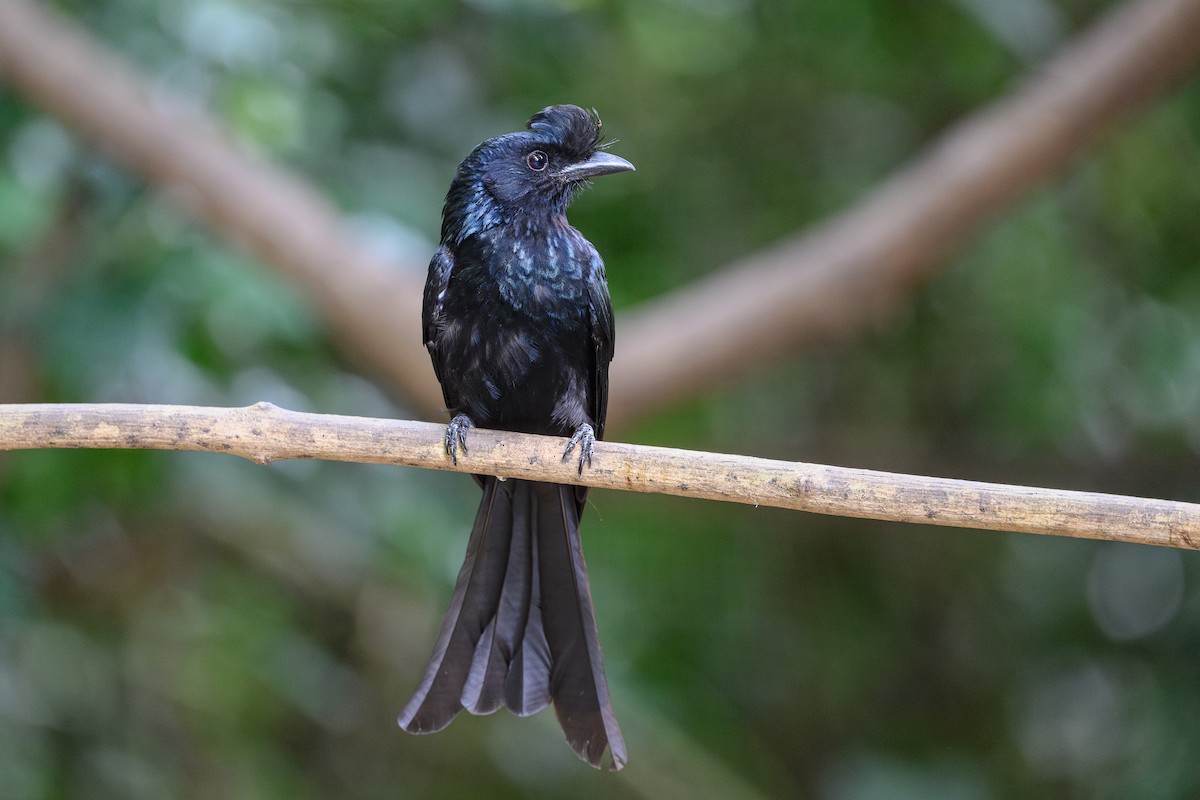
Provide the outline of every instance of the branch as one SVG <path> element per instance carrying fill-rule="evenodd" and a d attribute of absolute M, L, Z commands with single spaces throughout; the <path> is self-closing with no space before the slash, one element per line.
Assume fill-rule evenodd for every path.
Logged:
<path fill-rule="evenodd" d="M 622 316 L 609 415 L 610 429 L 778 358 L 796 348 L 854 332 L 871 323 L 932 272 L 947 253 L 1019 195 L 1058 170 L 1112 122 L 1149 103 L 1190 72 L 1200 54 L 1200 0 L 1132 0 L 1118 8 L 1039 71 L 1034 81 L 954 127 L 926 154 L 845 213 L 683 289 Z M 0 30 L 0 74 L 21 92 L 83 133 L 152 182 L 167 187 L 185 206 L 228 240 L 238 242 L 309 292 L 347 349 L 424 411 L 441 411 L 441 400 L 416 333 L 422 264 L 403 269 L 377 261 L 348 235 L 335 210 L 303 179 L 243 154 L 209 117 L 154 89 L 115 54 L 49 8 L 26 0 L 4 0 Z"/>
<path fill-rule="evenodd" d="M 923 154 L 846 211 L 807 231 L 624 315 L 619 328 L 622 346 L 613 365 L 611 418 L 626 419 L 659 409 L 777 359 L 800 346 L 842 337 L 870 326 L 940 267 L 945 256 L 1017 198 L 1059 170 L 1117 120 L 1146 105 L 1191 73 L 1200 55 L 1200 0 L 1142 0 L 1117 7 L 1040 69 L 1026 85 L 955 125 Z"/>
<path fill-rule="evenodd" d="M 310 184 L 283 168 L 247 155 L 218 123 L 197 108 L 151 85 L 119 56 L 45 4 L 19 0 L 0 2 L 0 76 L 151 182 L 167 190 L 176 202 L 227 240 L 244 246 L 250 253 L 298 285 L 311 297 L 342 344 L 394 387 L 418 410 L 435 414 L 443 409 L 442 398 L 417 332 L 425 265 L 388 264 L 368 252 L 348 231 L 336 209 Z"/>
<path fill-rule="evenodd" d="M 562 460 L 566 439 L 478 429 L 469 432 L 469 452 L 453 466 L 444 454 L 442 424 L 292 412 L 264 402 L 245 408 L 115 404 L 56 404 L 0 405 L 0 450 L 51 448 L 99 448 L 189 450 L 234 454 L 261 463 L 296 458 L 402 465 L 770 506 L 825 514 L 937 525 L 1035 533 L 1200 549 L 1200 505 L 1106 494 L 1045 489 L 928 477 L 609 442 L 596 442 L 594 463 L 579 476 L 573 464 Z"/>

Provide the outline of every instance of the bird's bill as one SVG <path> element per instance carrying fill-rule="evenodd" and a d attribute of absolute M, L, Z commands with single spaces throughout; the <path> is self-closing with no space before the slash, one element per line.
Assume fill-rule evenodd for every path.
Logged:
<path fill-rule="evenodd" d="M 636 171 L 634 165 L 627 160 L 603 151 L 597 151 L 585 160 L 567 165 L 557 172 L 558 176 L 575 180 L 579 180 L 626 171 Z"/>

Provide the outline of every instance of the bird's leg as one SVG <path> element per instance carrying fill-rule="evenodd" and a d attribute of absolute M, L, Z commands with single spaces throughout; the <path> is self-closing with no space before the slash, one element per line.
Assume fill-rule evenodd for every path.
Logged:
<path fill-rule="evenodd" d="M 467 431 L 475 425 L 467 415 L 461 413 L 454 416 L 446 428 L 444 443 L 445 450 L 451 459 L 453 464 L 457 466 L 457 455 L 460 446 L 465 455 L 468 451 L 466 440 Z"/>
<path fill-rule="evenodd" d="M 582 423 L 575 431 L 571 437 L 565 450 L 562 459 L 564 463 L 568 461 L 573 450 L 578 445 L 580 449 L 578 468 L 578 472 L 581 476 L 585 462 L 590 467 L 592 463 L 592 456 L 596 439 L 593 428 L 589 423 Z"/>

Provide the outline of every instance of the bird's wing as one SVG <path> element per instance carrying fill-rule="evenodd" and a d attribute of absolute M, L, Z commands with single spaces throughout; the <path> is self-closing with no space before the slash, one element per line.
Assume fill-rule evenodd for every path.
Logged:
<path fill-rule="evenodd" d="M 454 265 L 454 255 L 447 246 L 441 245 L 431 259 L 423 296 L 422 319 L 422 340 L 431 358 L 436 376 L 443 389 L 444 400 L 448 408 L 455 408 L 456 404 L 448 394 L 443 374 L 443 368 L 438 341 L 444 322 L 444 302 Z"/>
<path fill-rule="evenodd" d="M 598 254 L 593 249 L 591 266 L 587 287 L 587 297 L 593 360 L 592 365 L 592 406 L 589 410 L 594 423 L 596 437 L 603 439 L 608 399 L 609 367 L 614 351 L 615 330 L 612 310 L 603 262 Z"/>

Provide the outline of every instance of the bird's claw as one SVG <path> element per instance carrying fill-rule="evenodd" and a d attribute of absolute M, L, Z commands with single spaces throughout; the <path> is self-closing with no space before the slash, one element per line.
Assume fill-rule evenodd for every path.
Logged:
<path fill-rule="evenodd" d="M 446 454 L 450 457 L 453 464 L 457 467 L 457 455 L 460 447 L 465 455 L 468 451 L 466 439 L 468 430 L 474 426 L 472 420 L 464 414 L 457 414 L 447 426 L 445 434 L 444 445 Z"/>
<path fill-rule="evenodd" d="M 571 437 L 565 450 L 562 459 L 564 463 L 568 462 L 572 452 L 578 445 L 580 449 L 578 467 L 578 474 L 581 475 L 585 462 L 589 468 L 592 464 L 592 458 L 596 439 L 593 428 L 590 424 L 585 423 L 577 428 Z"/>

